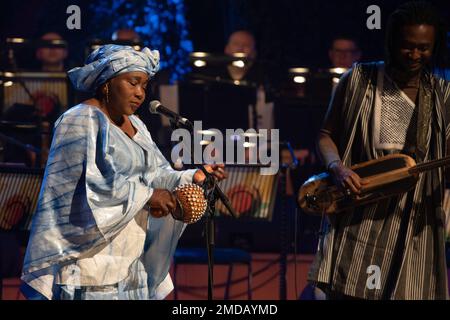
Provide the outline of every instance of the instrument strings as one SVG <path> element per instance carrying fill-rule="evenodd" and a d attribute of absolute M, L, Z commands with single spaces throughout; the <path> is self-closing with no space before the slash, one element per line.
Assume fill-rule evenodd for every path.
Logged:
<path fill-rule="evenodd" d="M 439 167 L 444 166 L 448 164 L 450 164 L 450 156 L 446 156 L 446 157 L 436 160 L 430 161 L 423 163 L 417 165 L 409 169 L 410 174 L 411 173 L 417 173 Z"/>

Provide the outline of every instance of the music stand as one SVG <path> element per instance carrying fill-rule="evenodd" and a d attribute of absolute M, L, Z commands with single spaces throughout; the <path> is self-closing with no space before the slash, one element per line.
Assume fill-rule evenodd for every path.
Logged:
<path fill-rule="evenodd" d="M 0 247 L 0 256 L 5 260 L 0 267 L 0 300 L 2 297 L 3 278 L 20 276 L 21 263 L 23 259 L 21 248 L 27 245 L 31 224 L 32 216 L 36 209 L 38 197 L 42 180 L 43 170 L 31 169 L 18 166 L 12 166 L 0 165 L 0 199 L 0 234 L 2 243 Z"/>
<path fill-rule="evenodd" d="M 187 75 L 186 80 L 179 83 L 179 91 L 180 113 L 191 119 L 202 119 L 204 129 L 214 128 L 224 132 L 228 128 L 241 128 L 245 130 L 249 128 L 250 119 L 257 124 L 255 109 L 257 89 L 258 86 L 254 80 L 250 80 L 250 74 L 246 72 L 241 75 L 242 77 L 230 74 L 228 67 L 238 64 L 245 70 L 244 66 L 248 66 L 255 61 L 242 54 L 229 55 L 208 53 L 204 52 L 193 52 L 190 56 L 190 60 L 193 69 L 191 73 Z M 249 113 L 249 106 L 253 106 L 252 107 Z"/>
<path fill-rule="evenodd" d="M 33 105 L 35 101 L 32 101 L 31 95 L 35 95 L 38 93 L 45 94 L 49 96 L 53 96 L 59 100 L 60 105 L 62 108 L 59 112 L 64 112 L 67 108 L 70 99 L 70 95 L 67 76 L 65 72 L 0 72 L 0 93 L 1 97 L 0 102 L 0 110 L 2 117 L 7 113 L 10 107 L 17 103 L 24 104 Z"/>
<path fill-rule="evenodd" d="M 228 178 L 218 183 L 219 186 L 230 201 L 238 219 L 229 219 L 231 216 L 222 202 L 217 202 L 215 208 L 216 209 L 215 216 L 226 216 L 227 220 L 233 221 L 253 219 L 264 221 L 270 221 L 272 217 L 277 190 L 278 174 L 272 175 L 261 175 L 260 170 L 266 166 L 260 165 L 227 165 Z M 232 246 L 226 248 L 222 247 L 217 249 L 217 259 L 218 264 L 229 266 L 224 299 L 228 299 L 230 290 L 233 268 L 234 263 L 247 265 L 248 270 L 247 283 L 248 285 L 247 292 L 249 300 L 252 296 L 251 290 L 252 274 L 252 261 L 250 251 Z M 176 272 L 178 264 L 200 264 L 205 263 L 205 257 L 204 250 L 197 248 L 177 249 L 174 261 L 174 279 L 176 279 Z M 201 225 L 193 225 L 188 229 L 194 229 L 201 228 Z M 194 232 L 196 239 L 201 231 Z M 175 298 L 177 298 L 177 290 L 175 290 Z"/>
<path fill-rule="evenodd" d="M 277 191 L 278 173 L 274 175 L 261 175 L 260 170 L 265 166 L 257 165 L 227 165 L 228 178 L 218 183 L 219 185 L 230 200 L 237 214 L 237 218 L 248 218 L 263 219 L 271 221 L 273 216 L 273 212 Z M 216 215 L 222 215 L 229 216 L 228 212 L 221 202 L 216 205 Z"/>
<path fill-rule="evenodd" d="M 43 169 L 32 169 L 17 165 L 6 165 L 4 164 L 0 166 L 0 190 L 3 190 L 0 194 L 0 229 L 7 231 L 17 231 L 26 233 L 30 231 L 31 227 L 32 216 L 36 209 L 43 176 Z"/>
<path fill-rule="evenodd" d="M 6 150 L 10 157 L 7 161 L 30 161 L 29 165 L 43 165 L 46 160 L 46 153 L 50 144 L 52 126 L 61 113 L 67 109 L 69 102 L 69 96 L 70 92 L 66 73 L 61 72 L 0 72 L 0 118 L 9 121 L 10 125 L 2 125 L 6 123 L 4 120 L 0 128 L 1 133 L 24 144 L 32 145 L 38 149 L 42 149 L 44 153 L 38 157 L 36 163 L 32 160 L 28 159 L 23 150 L 13 146 L 8 142 Z M 28 125 L 28 129 L 22 130 L 24 124 Z M 31 125 L 35 125 L 35 129 L 31 130 Z"/>
<path fill-rule="evenodd" d="M 262 175 L 261 170 L 266 166 L 245 164 L 247 165 L 227 165 L 228 179 L 221 181 L 219 185 L 230 201 L 236 213 L 238 219 L 235 221 L 239 223 L 239 219 L 243 220 L 268 221 L 272 220 L 279 179 L 279 173 L 272 175 Z M 231 246 L 233 251 L 238 251 L 238 256 L 249 256 L 247 263 L 251 265 L 251 257 L 248 248 L 240 249 L 235 247 L 239 244 L 235 243 Z M 229 214 L 221 202 L 216 205 L 216 214 L 229 218 Z M 236 257 L 230 254 L 229 257 L 231 263 Z M 248 278 L 250 283 L 252 277 L 250 268 Z M 249 284 L 249 291 L 251 289 Z"/>
<path fill-rule="evenodd" d="M 202 119 L 202 125 L 203 129 L 208 129 L 213 128 L 218 129 L 224 133 L 227 128 L 232 129 L 241 128 L 245 130 L 249 128 L 249 113 L 248 111 L 249 105 L 255 105 L 256 101 L 256 88 L 246 86 L 214 81 L 193 80 L 189 80 L 179 83 L 179 105 L 180 113 L 189 119 Z"/>

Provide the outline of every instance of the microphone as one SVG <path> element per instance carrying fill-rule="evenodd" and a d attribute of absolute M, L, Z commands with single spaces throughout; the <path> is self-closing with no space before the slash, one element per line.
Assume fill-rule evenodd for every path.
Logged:
<path fill-rule="evenodd" d="M 187 119 L 174 112 L 161 104 L 161 102 L 157 100 L 154 100 L 150 102 L 149 111 L 152 113 L 157 114 L 161 114 L 167 117 L 172 121 L 179 126 L 183 126 L 191 128 L 193 127 L 193 124 Z"/>

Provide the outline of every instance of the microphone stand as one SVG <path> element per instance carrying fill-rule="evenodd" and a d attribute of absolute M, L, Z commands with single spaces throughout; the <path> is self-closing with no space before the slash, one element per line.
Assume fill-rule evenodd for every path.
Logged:
<path fill-rule="evenodd" d="M 289 141 L 279 143 L 285 147 L 283 148 L 288 150 L 292 159 L 292 165 L 282 163 L 281 168 L 280 186 L 281 192 L 281 204 L 280 227 L 280 258 L 279 265 L 280 269 L 279 274 L 279 296 L 280 300 L 287 300 L 287 281 L 286 277 L 287 273 L 287 265 L 288 245 L 289 247 L 288 238 L 288 227 L 287 204 L 287 187 L 288 175 L 290 175 L 289 169 L 295 169 L 299 164 Z"/>
<path fill-rule="evenodd" d="M 218 185 L 217 182 L 211 174 L 204 168 L 203 164 L 196 164 L 194 160 L 193 150 L 194 146 L 194 139 L 191 139 L 192 143 L 191 144 L 190 156 L 192 165 L 202 171 L 206 178 L 205 179 L 202 185 L 207 203 L 206 216 L 206 224 L 205 228 L 208 264 L 208 300 L 213 300 L 214 268 L 214 258 L 215 236 L 215 202 L 220 199 L 224 205 L 233 217 L 236 218 L 236 213 L 227 196 L 223 192 Z M 192 137 L 194 137 L 194 128 L 192 122 L 180 116 L 175 119 L 170 119 L 172 127 L 185 129 L 189 131 Z"/>

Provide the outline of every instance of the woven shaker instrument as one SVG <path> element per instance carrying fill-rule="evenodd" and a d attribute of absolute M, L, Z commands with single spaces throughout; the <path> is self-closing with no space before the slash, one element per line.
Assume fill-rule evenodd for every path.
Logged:
<path fill-rule="evenodd" d="M 175 220 L 180 220 L 188 224 L 194 223 L 201 219 L 205 212 L 207 207 L 207 202 L 204 196 L 204 190 L 199 186 L 195 184 L 185 184 L 177 187 L 173 192 L 176 198 L 180 208 L 180 210 L 176 210 L 177 213 L 171 213 Z"/>

